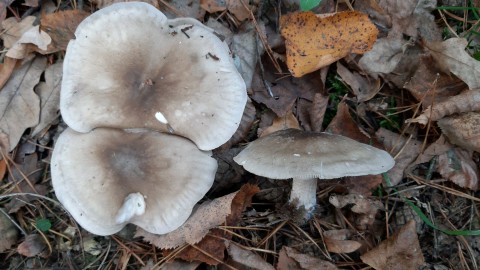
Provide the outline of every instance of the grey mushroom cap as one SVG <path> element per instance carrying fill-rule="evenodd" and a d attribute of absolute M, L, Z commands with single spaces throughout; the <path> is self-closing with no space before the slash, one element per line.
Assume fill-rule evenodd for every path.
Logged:
<path fill-rule="evenodd" d="M 309 179 L 314 178 L 331 179 L 349 176 L 355 176 L 385 173 L 394 166 L 395 161 L 387 152 L 340 135 L 325 133 L 308 132 L 295 129 L 287 129 L 275 132 L 252 142 L 233 159 L 248 171 L 257 175 L 273 179 Z"/>
<path fill-rule="evenodd" d="M 65 57 L 63 75 L 60 106 L 63 119 L 70 127 L 79 132 L 87 132 L 97 127 L 122 128 L 120 129 L 140 128 L 172 133 L 191 139 L 201 150 L 211 150 L 223 144 L 233 135 L 240 122 L 247 98 L 245 83 L 234 65 L 228 46 L 217 37 L 212 30 L 193 19 L 186 18 L 169 20 L 158 10 L 149 4 L 138 2 L 126 2 L 113 4 L 92 14 L 79 25 L 75 33 L 76 38 L 69 43 Z"/>
<path fill-rule="evenodd" d="M 118 232 L 128 223 L 133 223 L 151 233 L 160 234 L 167 233 L 177 228 L 187 220 L 195 204 L 207 193 L 213 183 L 218 163 L 211 157 L 211 153 L 199 150 L 193 142 L 181 137 L 152 131 L 135 133 L 116 129 L 97 128 L 89 133 L 79 133 L 69 128 L 59 136 L 54 149 L 51 164 L 52 182 L 57 198 L 80 225 L 89 232 L 99 235 L 108 235 Z"/>

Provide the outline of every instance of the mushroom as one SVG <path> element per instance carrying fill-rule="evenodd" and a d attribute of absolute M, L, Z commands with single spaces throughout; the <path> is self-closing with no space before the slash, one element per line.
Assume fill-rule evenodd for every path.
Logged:
<path fill-rule="evenodd" d="M 228 46 L 217 37 L 213 30 L 190 18 L 167 19 L 165 15 L 151 5 L 140 2 L 127 2 L 113 4 L 87 17 L 78 27 L 75 33 L 76 39 L 71 40 L 67 48 L 64 65 L 60 107 L 64 121 L 73 129 L 79 132 L 87 132 L 98 127 L 118 128 L 122 129 L 139 128 L 173 133 L 191 139 L 201 150 L 210 150 L 216 148 L 226 142 L 238 127 L 247 99 L 246 89 L 244 81 L 234 65 Z"/>
<path fill-rule="evenodd" d="M 81 226 L 90 232 L 99 235 L 108 235 L 118 232 L 128 223 L 133 223 L 151 233 L 162 234 L 172 231 L 184 223 L 189 216 L 195 204 L 202 198 L 212 185 L 217 167 L 217 161 L 211 157 L 211 153 L 199 150 L 194 143 L 182 137 L 153 131 L 132 132 L 119 129 L 98 128 L 88 133 L 79 133 L 71 129 L 65 130 L 57 140 L 51 163 L 52 182 L 57 198 Z"/>
<path fill-rule="evenodd" d="M 295 204 L 299 208 L 303 207 L 307 212 L 306 218 L 308 219 L 316 203 L 316 195 L 317 179 L 330 179 L 348 176 L 356 176 L 382 173 L 392 168 L 395 162 L 387 152 L 340 135 L 325 133 L 318 133 L 303 131 L 295 129 L 288 129 L 275 132 L 252 142 L 233 159 L 248 171 L 257 175 L 273 179 L 286 179 L 293 178 L 291 194 L 289 202 Z"/>

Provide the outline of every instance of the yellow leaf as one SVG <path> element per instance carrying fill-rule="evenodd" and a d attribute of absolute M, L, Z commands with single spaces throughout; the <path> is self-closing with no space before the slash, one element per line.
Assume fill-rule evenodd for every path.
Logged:
<path fill-rule="evenodd" d="M 354 11 L 346 11 L 337 13 L 327 17 L 320 18 L 311 12 L 298 12 L 282 16 L 281 19 L 281 34 L 286 39 L 287 63 L 289 69 L 293 76 L 300 77 L 330 64 L 344 57 L 350 53 L 362 54 L 370 50 L 377 39 L 378 31 L 374 24 L 369 20 L 367 15 L 363 13 Z"/>

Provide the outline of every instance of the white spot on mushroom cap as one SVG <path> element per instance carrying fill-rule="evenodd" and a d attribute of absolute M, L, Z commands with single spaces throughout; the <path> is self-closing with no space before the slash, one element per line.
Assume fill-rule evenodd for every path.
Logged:
<path fill-rule="evenodd" d="M 160 112 L 158 112 L 155 114 L 155 118 L 160 122 L 164 124 L 168 124 L 168 122 L 164 115 Z"/>
<path fill-rule="evenodd" d="M 128 194 L 124 201 L 124 203 L 118 211 L 115 220 L 117 224 L 121 224 L 129 221 L 135 216 L 139 216 L 145 213 L 146 206 L 145 197 L 139 192 L 133 193 Z"/>

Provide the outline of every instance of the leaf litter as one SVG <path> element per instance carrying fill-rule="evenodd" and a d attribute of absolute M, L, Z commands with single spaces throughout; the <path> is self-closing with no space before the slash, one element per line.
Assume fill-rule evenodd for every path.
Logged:
<path fill-rule="evenodd" d="M 478 202 L 478 88 L 478 42 L 467 33 L 475 20 L 476 0 L 463 9 L 445 12 L 437 8 L 436 1 L 404 1 L 376 0 L 348 2 L 324 0 L 314 10 L 325 14 L 298 11 L 298 0 L 285 5 L 264 1 L 149 1 L 172 17 L 183 15 L 206 21 L 230 46 L 233 59 L 245 80 L 250 98 L 239 129 L 230 141 L 214 152 L 222 165 L 208 198 L 179 230 L 168 235 L 136 237 L 127 230 L 111 237 L 96 237 L 82 230 L 54 200 L 48 167 L 52 147 L 64 125 L 58 111 L 63 55 L 77 25 L 92 11 L 120 1 L 102 0 L 87 8 L 81 3 L 60 5 L 57 10 L 44 8 L 37 12 L 35 0 L 23 5 L 6 1 L 0 7 L 8 18 L 2 18 L 3 61 L 0 71 L 0 110 L 0 141 L 2 146 L 0 204 L 8 218 L 0 227 L 0 268 L 32 265 L 39 260 L 45 265 L 103 268 L 168 269 L 197 268 L 201 262 L 233 269 L 321 269 L 356 268 L 393 269 L 395 263 L 408 269 L 466 264 L 471 269 L 478 268 L 480 253 L 474 236 L 478 231 L 478 213 L 472 210 Z M 232 157 L 247 143 L 276 130 L 292 127 L 307 130 L 334 132 L 389 151 L 396 161 L 396 166 L 384 175 L 346 178 L 319 182 L 317 206 L 309 224 L 296 224 L 285 204 L 289 188 L 287 181 L 277 183 L 245 172 L 233 164 Z M 35 221 L 40 218 L 51 223 L 50 230 L 36 232 Z M 464 235 L 464 242 L 436 230 L 443 227 Z M 405 216 L 400 225 L 397 216 Z M 18 230 L 25 236 L 17 238 Z M 432 238 L 438 243 L 431 247 Z"/>

